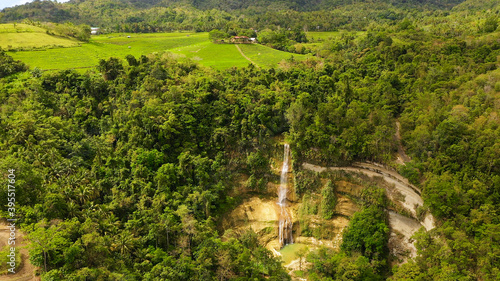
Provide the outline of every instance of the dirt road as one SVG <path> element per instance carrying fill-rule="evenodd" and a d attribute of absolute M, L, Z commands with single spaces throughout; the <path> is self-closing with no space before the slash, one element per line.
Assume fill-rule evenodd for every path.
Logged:
<path fill-rule="evenodd" d="M 10 273 L 6 275 L 0 275 L 0 281 L 27 281 L 40 280 L 40 278 L 35 276 L 36 267 L 31 264 L 29 260 L 29 255 L 27 247 L 26 249 L 27 243 L 25 239 L 25 235 L 20 231 L 16 228 L 16 243 L 15 247 L 19 250 L 20 256 L 21 254 L 22 263 L 21 267 L 16 268 L 16 273 Z M 5 247 L 8 243 L 10 232 L 5 222 L 0 223 L 0 246 L 1 248 Z"/>
<path fill-rule="evenodd" d="M 397 200 L 409 211 L 416 217 L 416 211 L 419 206 L 423 206 L 423 201 L 420 195 L 421 193 L 419 189 L 408 182 L 408 180 L 397 173 L 386 168 L 383 165 L 375 163 L 354 163 L 354 165 L 349 167 L 324 167 L 308 163 L 304 163 L 302 168 L 318 172 L 331 171 L 344 171 L 364 174 L 370 177 L 380 177 L 389 184 L 394 186 L 394 187 L 404 198 L 400 199 L 392 198 L 393 200 Z M 434 228 L 434 219 L 431 214 L 427 214 L 423 221 L 420 223 L 428 230 Z"/>
<path fill-rule="evenodd" d="M 383 165 L 375 163 L 355 163 L 349 167 L 324 167 L 308 163 L 304 163 L 303 168 L 317 172 L 334 171 L 343 171 L 363 174 L 372 177 L 381 177 L 388 185 L 383 187 L 385 187 L 391 200 L 399 202 L 403 207 L 409 211 L 416 217 L 416 211 L 417 207 L 422 206 L 423 202 L 420 189 L 412 185 L 408 180 L 397 173 L 384 167 Z M 391 243 L 394 247 L 392 249 L 395 255 L 404 260 L 406 259 L 404 254 L 400 255 L 403 251 L 409 251 L 409 257 L 416 257 L 416 248 L 411 237 L 415 232 L 423 226 L 427 230 L 434 228 L 434 219 L 431 214 L 427 214 L 425 218 L 422 222 L 418 222 L 416 219 L 407 217 L 389 210 L 389 224 L 392 231 L 391 238 L 395 242 Z M 392 186 L 399 193 L 404 196 L 390 196 L 395 192 L 386 186 Z M 395 248 L 403 249 L 401 252 Z"/>
<path fill-rule="evenodd" d="M 258 65 L 247 56 L 245 55 L 238 45 L 239 44 L 235 44 L 235 45 L 237 49 L 243 57 L 251 63 L 257 67 L 255 68 L 261 68 Z"/>

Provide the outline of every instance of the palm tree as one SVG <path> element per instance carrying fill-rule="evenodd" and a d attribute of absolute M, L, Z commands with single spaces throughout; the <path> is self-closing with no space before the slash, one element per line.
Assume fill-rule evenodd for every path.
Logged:
<path fill-rule="evenodd" d="M 115 245 L 116 247 L 119 251 L 122 256 L 126 253 L 130 253 L 134 247 L 135 238 L 134 238 L 132 233 L 130 231 L 126 230 L 115 236 L 115 241 L 116 241 Z"/>

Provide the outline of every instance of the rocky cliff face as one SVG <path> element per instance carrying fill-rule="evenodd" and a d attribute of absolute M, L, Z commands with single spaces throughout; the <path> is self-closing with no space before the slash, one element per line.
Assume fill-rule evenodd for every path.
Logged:
<path fill-rule="evenodd" d="M 411 238 L 414 233 L 423 226 L 427 230 L 434 228 L 433 215 L 427 214 L 420 222 L 417 218 L 417 207 L 424 205 L 418 189 L 413 186 L 404 178 L 395 172 L 375 163 L 359 163 L 352 167 L 322 167 L 305 163 L 302 168 L 318 173 L 342 171 L 351 176 L 335 181 L 337 201 L 335 208 L 335 216 L 329 220 L 323 220 L 317 211 L 307 215 L 307 219 L 299 218 L 299 211 L 304 202 L 294 198 L 288 205 L 292 217 L 293 225 L 294 242 L 309 245 L 311 249 L 321 245 L 338 249 L 342 241 L 342 232 L 349 223 L 349 218 L 360 209 L 358 201 L 365 186 L 359 184 L 354 178 L 358 178 L 385 189 L 388 198 L 391 202 L 388 218 L 391 231 L 389 242 L 389 248 L 396 262 L 404 262 L 409 257 L 416 256 L 416 249 Z M 258 234 L 261 243 L 278 255 L 281 247 L 278 237 L 278 223 L 280 210 L 276 200 L 273 196 L 279 185 L 275 183 L 268 183 L 268 190 L 259 196 L 252 196 L 246 199 L 225 217 L 222 223 L 223 229 L 232 229 L 236 231 L 243 231 L 250 228 Z M 321 199 L 320 191 L 312 191 L 313 195 L 309 203 L 316 209 Z M 295 194 L 293 181 L 289 183 L 291 193 Z M 276 166 L 274 173 L 279 174 L 279 168 Z M 307 234 L 303 230 L 307 228 Z"/>

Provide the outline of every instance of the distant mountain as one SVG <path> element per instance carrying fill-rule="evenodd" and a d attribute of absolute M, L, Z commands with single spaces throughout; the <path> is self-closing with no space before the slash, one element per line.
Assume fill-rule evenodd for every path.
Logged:
<path fill-rule="evenodd" d="M 489 10 L 493 10 L 497 11 L 500 10 L 500 0 L 467 0 L 454 7 L 454 10 L 461 11 L 474 11 Z"/>
<path fill-rule="evenodd" d="M 390 4 L 394 6 L 415 8 L 425 6 L 442 9 L 449 9 L 458 4 L 464 1 L 464 0 L 390 0 L 279 0 L 275 1 L 271 0 L 245 0 L 241 1 L 237 0 L 191 0 L 191 4 L 195 7 L 201 9 L 220 9 L 228 11 L 246 9 L 252 7 L 278 7 L 300 11 L 328 10 L 337 8 L 341 6 L 358 4 L 359 3 L 379 3 Z"/>
<path fill-rule="evenodd" d="M 19 21 L 25 19 L 41 20 L 45 21 L 56 22 L 72 21 L 76 18 L 78 18 L 78 14 L 76 14 L 69 8 L 71 4 L 63 4 L 57 3 L 50 1 L 42 1 L 36 0 L 33 2 L 22 5 L 17 6 L 10 8 L 6 8 L 2 10 L 0 14 L 0 18 L 2 22 L 6 22 Z"/>
<path fill-rule="evenodd" d="M 314 11 L 332 11 L 338 9 L 345 9 L 357 14 L 361 11 L 372 10 L 386 11 L 397 9 L 401 11 L 409 9 L 450 9 L 465 1 L 461 0 L 72 0 L 66 3 L 57 3 L 50 1 L 37 0 L 27 4 L 5 9 L 0 12 L 0 22 L 7 22 L 21 21 L 28 18 L 33 21 L 64 22 L 72 22 L 78 24 L 84 24 L 106 26 L 128 23 L 141 23 L 145 17 L 149 18 L 158 17 L 148 23 L 155 26 L 154 22 L 165 21 L 158 9 L 167 8 L 176 9 L 177 16 L 176 21 L 182 20 L 183 16 L 179 19 L 178 14 L 181 9 L 190 17 L 200 16 L 195 11 L 208 11 L 217 10 L 219 14 L 223 11 L 232 13 L 229 16 L 234 17 L 244 15 L 249 17 L 270 12 L 287 11 L 309 12 Z M 465 8 L 468 2 L 472 5 L 478 6 L 481 1 L 472 0 L 462 4 Z M 200 26 L 204 23 L 195 23 Z M 223 17 L 228 20 L 228 15 Z M 208 18 L 203 20 L 209 22 Z M 350 17 L 344 13 L 344 16 Z"/>

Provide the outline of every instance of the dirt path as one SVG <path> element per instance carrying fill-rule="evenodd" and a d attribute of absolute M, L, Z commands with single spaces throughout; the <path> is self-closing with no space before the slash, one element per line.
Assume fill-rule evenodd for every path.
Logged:
<path fill-rule="evenodd" d="M 246 59 L 251 63 L 254 65 L 258 68 L 260 68 L 259 66 L 248 57 L 245 55 L 238 45 L 239 44 L 235 44 L 236 47 L 242 56 Z"/>
<path fill-rule="evenodd" d="M 378 177 L 383 179 L 388 185 L 382 185 L 386 188 L 388 196 L 391 200 L 396 201 L 409 211 L 416 217 L 416 208 L 423 205 L 420 189 L 412 185 L 408 180 L 397 173 L 377 163 L 355 163 L 350 167 L 323 167 L 304 162 L 303 167 L 306 169 L 318 172 L 331 171 L 342 171 L 358 173 L 366 175 L 370 177 Z M 416 256 L 416 249 L 414 242 L 410 237 L 423 226 L 427 230 L 434 228 L 434 217 L 429 213 L 422 222 L 418 222 L 416 219 L 407 217 L 389 210 L 389 223 L 391 230 L 391 235 L 389 241 L 391 252 L 400 262 L 404 262 L 407 258 Z M 403 196 L 395 196 L 395 192 L 400 194 Z"/>
<path fill-rule="evenodd" d="M 350 167 L 323 167 L 304 162 L 303 168 L 317 172 L 332 171 L 343 171 L 361 173 L 371 177 L 382 177 L 388 184 L 393 185 L 398 192 L 403 195 L 404 199 L 391 198 L 397 200 L 403 205 L 403 207 L 412 213 L 416 218 L 416 210 L 419 206 L 423 206 L 423 201 L 420 195 L 420 190 L 416 187 L 410 184 L 407 179 L 406 179 L 394 171 L 388 170 L 382 165 L 374 163 L 354 163 L 354 165 Z M 428 230 L 434 228 L 434 217 L 428 213 L 421 224 Z"/>
<path fill-rule="evenodd" d="M 398 144 L 398 157 L 397 161 L 399 164 L 406 165 L 404 164 L 411 161 L 411 158 L 406 154 L 404 149 L 402 145 L 400 133 L 400 126 L 401 128 L 399 121 L 396 121 L 396 129 L 395 138 Z"/>
<path fill-rule="evenodd" d="M 29 260 L 29 255 L 27 247 L 28 244 L 25 238 L 24 233 L 16 229 L 16 243 L 15 247 L 20 250 L 19 251 L 22 260 L 22 264 L 20 268 L 16 268 L 16 273 L 14 274 L 10 273 L 6 275 L 0 275 L 0 281 L 8 280 L 11 281 L 30 281 L 35 280 L 37 281 L 41 279 L 35 276 L 36 267 L 31 264 Z M 5 222 L 0 223 L 0 247 L 4 248 L 3 247 L 7 245 L 10 232 Z"/>

